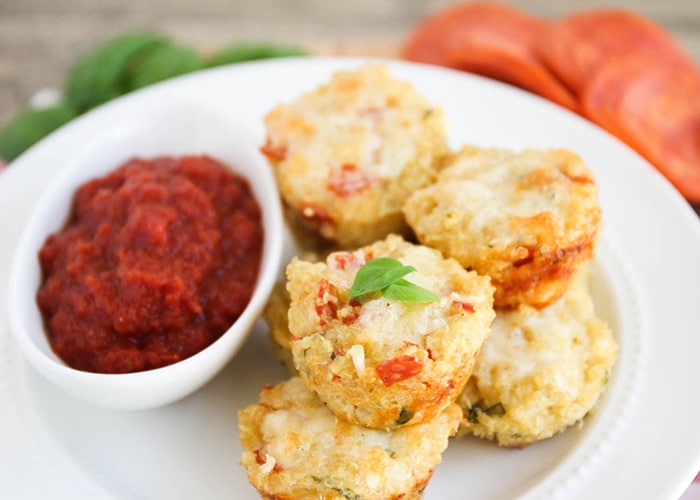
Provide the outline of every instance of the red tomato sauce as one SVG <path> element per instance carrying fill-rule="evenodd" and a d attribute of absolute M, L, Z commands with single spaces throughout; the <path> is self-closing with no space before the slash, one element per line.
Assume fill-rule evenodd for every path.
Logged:
<path fill-rule="evenodd" d="M 39 255 L 43 278 L 37 297 L 52 350 L 69 365 L 80 370 L 105 373 L 126 373 L 162 367 L 196 354 L 219 338 L 241 314 L 251 297 L 258 273 L 262 253 L 263 233 L 260 209 L 247 181 L 214 159 L 204 156 L 187 156 L 179 158 L 132 159 L 104 177 L 87 182 L 76 191 L 69 220 L 61 231 L 48 237 Z"/>

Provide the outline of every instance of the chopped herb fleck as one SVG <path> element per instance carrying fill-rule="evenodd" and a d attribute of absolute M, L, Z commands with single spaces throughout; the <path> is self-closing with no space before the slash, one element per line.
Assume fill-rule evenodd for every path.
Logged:
<path fill-rule="evenodd" d="M 490 416 L 504 416 L 506 412 L 505 407 L 504 409 L 503 405 L 499 402 L 484 410 L 484 413 Z"/>
<path fill-rule="evenodd" d="M 395 421 L 395 425 L 402 425 L 408 422 L 412 419 L 414 415 L 413 411 L 405 407 L 402 407 L 399 416 Z"/>
<path fill-rule="evenodd" d="M 332 480 L 327 478 L 323 478 L 313 475 L 309 476 L 316 482 L 334 490 L 344 497 L 349 500 L 363 500 L 362 496 L 359 495 L 352 490 L 348 488 L 337 486 L 334 485 Z"/>
<path fill-rule="evenodd" d="M 351 500 L 363 500 L 363 498 L 352 490 L 348 488 L 338 487 L 334 487 L 331 489 L 333 489 L 346 498 L 346 499 Z"/>

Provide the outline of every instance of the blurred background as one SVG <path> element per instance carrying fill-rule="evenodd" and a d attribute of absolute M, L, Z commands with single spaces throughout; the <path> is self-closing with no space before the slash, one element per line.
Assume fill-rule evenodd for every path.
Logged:
<path fill-rule="evenodd" d="M 237 41 L 272 41 L 299 44 L 313 53 L 391 56 L 397 54 L 410 29 L 425 16 L 453 2 L 445 0 L 171 0 L 0 0 L 0 127 L 4 126 L 40 89 L 62 87 L 68 68 L 75 59 L 96 44 L 128 31 L 145 30 L 155 31 L 205 52 L 212 51 Z M 632 9 L 648 16 L 672 32 L 693 56 L 700 63 L 700 0 L 619 0 L 615 2 L 580 0 L 522 0 L 509 2 L 533 14 L 554 18 L 582 9 L 610 5 Z"/>

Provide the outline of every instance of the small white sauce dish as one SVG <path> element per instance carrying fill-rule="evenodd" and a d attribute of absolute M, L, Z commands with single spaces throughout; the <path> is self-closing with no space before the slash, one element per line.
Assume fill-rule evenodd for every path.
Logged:
<path fill-rule="evenodd" d="M 51 382 L 72 395 L 99 406 L 127 410 L 155 408 L 179 400 L 203 386 L 229 362 L 247 337 L 263 308 L 280 270 L 283 241 L 283 224 L 278 193 L 272 173 L 258 149 L 260 141 L 246 124 L 237 123 L 221 110 L 204 107 L 194 101 L 187 103 L 169 101 L 151 106 L 124 106 L 115 102 L 95 112 L 114 114 L 108 129 L 95 131 L 80 151 L 70 158 L 56 158 L 56 167 L 62 169 L 56 180 L 42 196 L 21 235 L 12 265 L 8 290 L 10 326 L 22 353 L 33 367 Z M 64 226 L 76 188 L 88 180 L 105 175 L 132 157 L 151 158 L 164 155 L 179 156 L 187 154 L 206 154 L 220 160 L 248 180 L 262 212 L 264 229 L 264 245 L 260 271 L 254 292 L 243 314 L 218 340 L 197 354 L 169 366 L 146 371 L 124 374 L 102 374 L 77 370 L 66 365 L 51 349 L 36 301 L 36 294 L 42 278 L 37 255 L 47 236 Z"/>

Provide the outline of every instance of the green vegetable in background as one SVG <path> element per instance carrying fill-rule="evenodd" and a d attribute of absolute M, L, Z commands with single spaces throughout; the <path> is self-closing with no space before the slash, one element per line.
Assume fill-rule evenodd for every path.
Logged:
<path fill-rule="evenodd" d="M 97 106 L 129 92 L 163 80 L 209 67 L 258 59 L 290 56 L 307 55 L 302 49 L 290 45 L 261 43 L 238 43 L 225 48 L 207 57 L 201 57 L 194 48 L 177 44 L 162 35 L 147 33 L 130 33 L 112 39 L 95 47 L 77 60 L 69 70 L 64 87 L 62 103 L 45 109 L 24 108 L 0 133 L 0 159 L 10 162 L 46 135 L 75 117 Z"/>
<path fill-rule="evenodd" d="M 167 43 L 155 47 L 140 56 L 129 65 L 128 72 L 128 91 L 135 90 L 166 79 L 202 69 L 203 64 L 196 51 L 190 47 Z"/>
<path fill-rule="evenodd" d="M 76 61 L 69 71 L 64 90 L 66 101 L 80 113 L 84 112 L 132 90 L 130 84 L 133 66 L 138 66 L 137 59 L 143 57 L 156 48 L 168 44 L 167 38 L 153 34 L 128 34 L 116 38 L 96 47 Z"/>
<path fill-rule="evenodd" d="M 205 66 L 210 67 L 261 59 L 307 55 L 307 52 L 297 47 L 289 45 L 285 45 L 258 43 L 238 43 L 222 49 L 205 59 Z"/>
<path fill-rule="evenodd" d="M 48 134 L 75 117 L 76 113 L 73 108 L 62 102 L 57 105 L 41 109 L 25 108 L 0 132 L 0 157 L 8 161 L 12 161 L 23 152 Z"/>
<path fill-rule="evenodd" d="M 411 266 L 405 266 L 396 259 L 383 257 L 370 260 L 359 269 L 349 292 L 349 298 L 359 297 L 366 294 L 379 291 L 385 297 L 392 300 L 411 302 L 434 302 L 439 301 L 439 297 L 433 292 L 407 281 L 402 277 L 417 270 Z"/>

